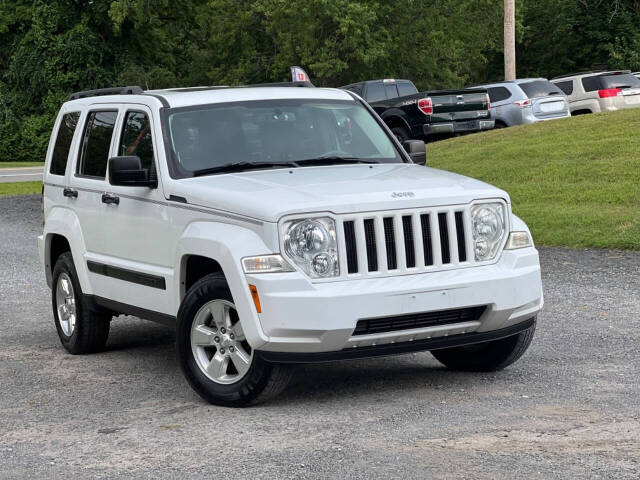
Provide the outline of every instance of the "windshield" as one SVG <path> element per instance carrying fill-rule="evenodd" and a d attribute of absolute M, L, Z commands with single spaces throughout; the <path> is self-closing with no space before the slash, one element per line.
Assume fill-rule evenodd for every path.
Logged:
<path fill-rule="evenodd" d="M 360 160 L 375 163 L 403 162 L 388 136 L 370 113 L 361 104 L 353 102 L 302 100 L 271 100 L 188 107 L 169 110 L 168 121 L 170 145 L 173 151 L 174 171 L 176 177 L 188 177 L 200 172 L 233 164 L 251 164 L 254 169 L 256 163 L 274 167 L 281 167 L 285 164 L 296 166 L 295 162 L 322 158 Z"/>
<path fill-rule="evenodd" d="M 522 83 L 519 85 L 523 91 L 524 91 L 528 98 L 533 98 L 544 97 L 554 95 L 564 95 L 564 93 L 555 85 L 548 81 L 544 80 L 538 80 L 524 83 Z"/>

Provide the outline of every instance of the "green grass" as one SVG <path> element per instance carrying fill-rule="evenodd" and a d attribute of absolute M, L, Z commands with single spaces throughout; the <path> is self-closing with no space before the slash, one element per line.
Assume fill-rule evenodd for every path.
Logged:
<path fill-rule="evenodd" d="M 33 194 L 41 194 L 42 182 L 40 181 L 33 181 L 31 182 L 20 182 L 4 183 L 0 183 L 0 196 L 14 195 Z"/>
<path fill-rule="evenodd" d="M 612 113 L 588 115 L 530 125 L 515 127 L 446 140 L 428 145 L 427 150 L 428 165 L 480 179 L 504 189 L 510 194 L 514 212 L 528 223 L 537 244 L 541 245 L 586 248 L 616 248 L 640 250 L 640 108 Z"/>
<path fill-rule="evenodd" d="M 0 162 L 0 169 L 5 168 L 13 168 L 32 167 L 36 167 L 43 166 L 45 162 Z"/>

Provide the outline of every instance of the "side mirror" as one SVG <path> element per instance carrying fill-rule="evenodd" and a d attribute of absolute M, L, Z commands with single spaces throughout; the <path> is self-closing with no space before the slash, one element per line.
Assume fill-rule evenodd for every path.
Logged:
<path fill-rule="evenodd" d="M 402 143 L 405 150 L 409 155 L 414 163 L 426 165 L 426 151 L 425 142 L 422 140 L 407 140 Z"/>
<path fill-rule="evenodd" d="M 108 162 L 109 172 L 109 181 L 111 185 L 122 186 L 143 186 L 151 188 L 157 188 L 157 180 L 150 179 L 149 170 L 142 168 L 139 156 L 120 156 L 110 158 Z"/>

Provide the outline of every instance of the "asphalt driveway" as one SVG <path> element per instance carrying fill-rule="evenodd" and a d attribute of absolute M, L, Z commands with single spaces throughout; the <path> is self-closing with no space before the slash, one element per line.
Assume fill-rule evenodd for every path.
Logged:
<path fill-rule="evenodd" d="M 36 236 L 41 228 L 39 196 L 0 198 L 0 479 L 49 478 L 363 478 L 639 478 L 640 465 L 640 252 L 541 250 L 546 304 L 532 348 L 519 362 L 504 371 L 492 374 L 450 373 L 439 365 L 429 353 L 302 367 L 288 389 L 273 402 L 258 407 L 236 410 L 206 405 L 186 384 L 175 361 L 172 329 L 129 317 L 115 319 L 106 352 L 88 356 L 70 356 L 60 346 L 53 324 L 49 293 L 37 258 Z"/>
<path fill-rule="evenodd" d="M 43 167 L 22 167 L 20 168 L 8 168 L 0 169 L 0 183 L 17 182 L 22 182 L 42 180 L 43 172 Z"/>

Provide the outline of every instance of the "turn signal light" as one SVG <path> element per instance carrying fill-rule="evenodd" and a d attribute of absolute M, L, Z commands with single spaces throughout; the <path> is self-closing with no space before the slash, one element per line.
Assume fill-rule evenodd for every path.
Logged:
<path fill-rule="evenodd" d="M 257 311 L 257 313 L 262 313 L 260 301 L 258 293 L 257 288 L 255 285 L 249 284 L 249 287 L 255 307 Z"/>

